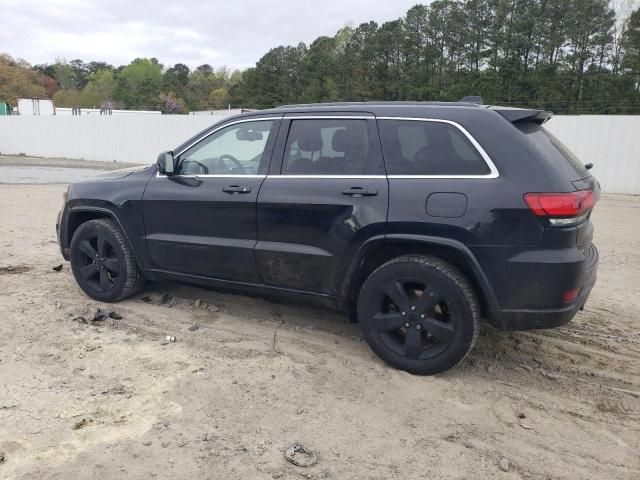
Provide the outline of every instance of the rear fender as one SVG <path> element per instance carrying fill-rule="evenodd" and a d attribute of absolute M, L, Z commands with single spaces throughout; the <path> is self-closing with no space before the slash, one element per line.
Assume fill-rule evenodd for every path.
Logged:
<path fill-rule="evenodd" d="M 375 237 L 363 244 L 349 267 L 348 274 L 342 289 L 342 297 L 345 304 L 344 308 L 350 309 L 354 307 L 360 287 L 368 275 L 370 268 L 374 269 L 391 258 L 407 254 L 422 254 L 443 257 L 466 275 L 474 287 L 480 299 L 484 316 L 488 318 L 492 324 L 499 324 L 500 309 L 494 291 L 476 258 L 467 246 L 458 241 L 446 238 L 406 234 L 390 234 L 385 238 Z M 371 260 L 373 256 L 379 256 L 380 261 L 373 260 L 374 264 L 367 267 L 367 260 Z"/>

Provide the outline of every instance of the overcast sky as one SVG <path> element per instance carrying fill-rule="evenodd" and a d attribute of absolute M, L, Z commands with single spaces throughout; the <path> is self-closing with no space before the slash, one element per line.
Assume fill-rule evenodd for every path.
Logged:
<path fill-rule="evenodd" d="M 205 63 L 217 66 L 226 65 L 232 68 L 245 68 L 252 65 L 271 48 L 280 45 L 294 45 L 301 41 L 309 43 L 321 35 L 332 35 L 345 24 L 357 25 L 370 19 L 380 23 L 400 17 L 420 0 L 179 0 L 170 2 L 142 0 L 0 0 L 0 51 L 25 60 L 33 64 L 52 63 L 58 58 L 105 61 L 115 65 L 126 64 L 136 57 L 157 57 L 165 66 L 180 62 L 192 67 Z"/>

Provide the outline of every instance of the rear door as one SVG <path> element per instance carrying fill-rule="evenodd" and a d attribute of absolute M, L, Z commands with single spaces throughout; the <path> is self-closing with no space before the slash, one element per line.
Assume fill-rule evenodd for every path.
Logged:
<path fill-rule="evenodd" d="M 497 184 L 498 171 L 480 145 L 458 124 L 447 120 L 414 118 L 388 118 L 377 118 L 389 180 L 390 196 L 389 219 L 387 229 L 388 235 L 409 233 L 454 239 L 466 244 L 491 244 L 508 242 L 503 238 L 496 238 L 483 215 L 490 208 Z"/>
<path fill-rule="evenodd" d="M 258 241 L 255 252 L 259 272 L 265 282 L 270 285 L 332 295 L 338 295 L 348 267 L 354 255 L 367 238 L 384 235 L 388 203 L 388 187 L 374 115 L 327 115 L 323 116 L 293 115 L 284 117 L 270 173 L 262 187 L 258 199 Z"/>
<path fill-rule="evenodd" d="M 210 132 L 178 155 L 177 173 L 170 177 L 158 175 L 150 180 L 144 193 L 143 204 L 147 246 L 156 268 L 160 270 L 230 280 L 259 283 L 253 250 L 257 241 L 256 218 L 256 201 L 260 187 L 265 178 L 278 128 L 280 118 L 255 118 L 233 122 Z"/>

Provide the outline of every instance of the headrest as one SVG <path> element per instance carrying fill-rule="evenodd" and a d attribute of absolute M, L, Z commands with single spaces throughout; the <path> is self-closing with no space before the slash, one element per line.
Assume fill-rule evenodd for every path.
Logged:
<path fill-rule="evenodd" d="M 349 140 L 350 140 L 347 129 L 340 129 L 335 131 L 333 136 L 332 143 L 332 149 L 337 152 L 346 152 L 348 149 Z"/>
<path fill-rule="evenodd" d="M 320 151 L 323 145 L 323 141 L 321 135 L 320 130 L 316 129 L 304 129 L 298 133 L 297 139 L 298 141 L 298 147 L 303 151 L 309 152 L 313 152 Z"/>

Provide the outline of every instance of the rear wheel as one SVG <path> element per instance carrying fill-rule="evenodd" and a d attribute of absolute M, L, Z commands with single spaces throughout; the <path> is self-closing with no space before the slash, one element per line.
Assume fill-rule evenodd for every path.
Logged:
<path fill-rule="evenodd" d="M 142 274 L 136 264 L 133 253 L 120 228 L 111 219 L 97 219 L 86 222 L 79 227 L 74 234 L 70 245 L 72 270 L 78 284 L 87 295 L 96 300 L 107 302 L 116 302 L 135 294 L 142 286 L 144 281 Z"/>
<path fill-rule="evenodd" d="M 442 372 L 452 367 L 463 359 L 473 346 L 477 337 L 480 312 L 475 293 L 466 278 L 450 264 L 436 258 L 424 256 L 403 256 L 387 262 L 372 273 L 363 285 L 358 298 L 358 317 L 365 338 L 375 353 L 392 366 L 416 374 L 426 375 Z"/>

